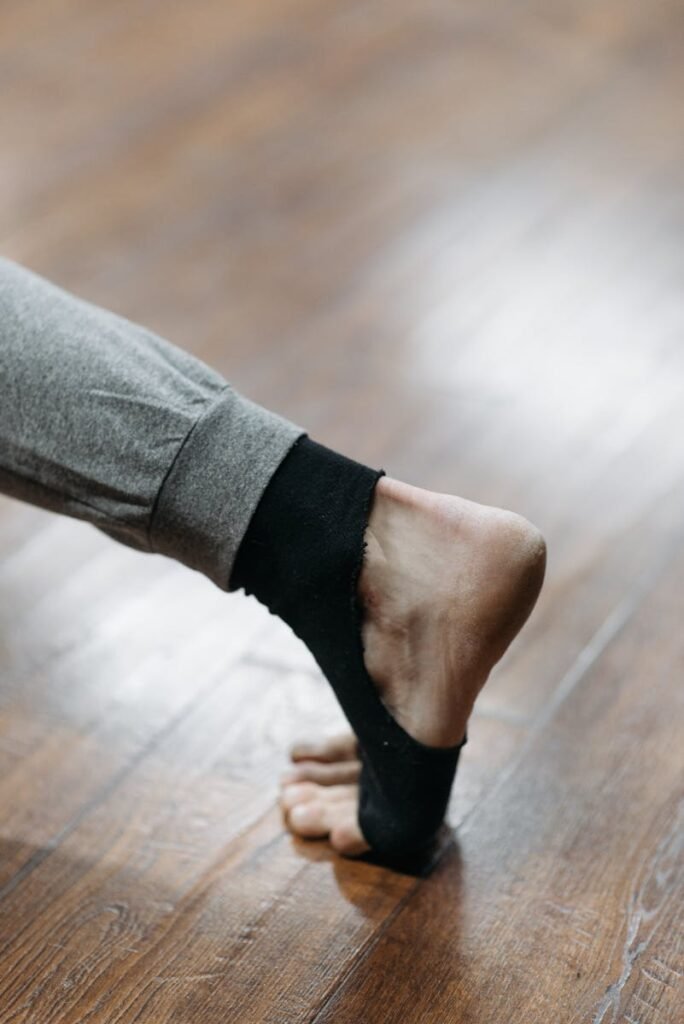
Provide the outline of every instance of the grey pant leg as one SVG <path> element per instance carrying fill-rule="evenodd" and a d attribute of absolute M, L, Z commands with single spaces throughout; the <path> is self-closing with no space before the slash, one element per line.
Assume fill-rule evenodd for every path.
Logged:
<path fill-rule="evenodd" d="M 142 327 L 77 298 L 13 262 L 0 258 L 0 492 L 89 522 L 131 547 L 168 555 L 203 573 L 226 590 L 236 552 L 259 500 L 275 470 L 304 429 L 246 399 L 210 368 Z"/>

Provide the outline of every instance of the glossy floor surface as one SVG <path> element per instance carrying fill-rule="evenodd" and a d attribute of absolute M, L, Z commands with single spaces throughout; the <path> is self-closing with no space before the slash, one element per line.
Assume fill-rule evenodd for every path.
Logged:
<path fill-rule="evenodd" d="M 4 1024 L 227 1022 L 270 1024 L 679 1024 L 684 1018 L 684 16 L 682 2 L 315 0 L 5 0 L 0 6 L 0 252 L 151 328 L 213 363 L 247 395 L 306 425 L 315 438 L 413 483 L 516 509 L 540 524 L 550 544 L 548 582 L 537 612 L 479 700 L 450 814 L 455 831 L 434 873 L 426 880 L 334 858 L 324 843 L 297 843 L 284 831 L 275 803 L 277 778 L 292 738 L 338 725 L 336 708 L 306 651 L 251 599 L 230 595 L 166 560 L 135 554 L 83 525 L 0 499 L 0 1021 Z"/>

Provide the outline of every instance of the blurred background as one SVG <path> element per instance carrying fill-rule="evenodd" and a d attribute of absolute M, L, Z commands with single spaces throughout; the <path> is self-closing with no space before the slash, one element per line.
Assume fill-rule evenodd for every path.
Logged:
<path fill-rule="evenodd" d="M 629 586 L 629 560 L 661 549 L 654 520 L 684 479 L 684 75 L 682 2 L 445 3 L 359 2 L 98 2 L 29 0 L 0 7 L 0 251 L 89 299 L 148 326 L 217 367 L 245 394 L 303 425 L 314 438 L 413 483 L 516 509 L 538 523 L 550 539 L 550 586 L 563 589 L 569 615 L 578 576 L 611 551 Z M 43 516 L 13 507 L 6 515 L 31 525 Z"/>
<path fill-rule="evenodd" d="M 682 248 L 682 4 L 676 2 L 428 3 L 376 2 L 93 3 L 29 2 L 2 4 L 0 123 L 2 127 L 0 238 L 1 250 L 92 299 L 142 321 L 214 364 L 248 394 L 301 422 L 326 441 L 423 484 L 520 505 L 543 519 L 552 481 L 581 489 L 585 514 L 610 512 L 616 529 L 656 487 L 666 488 L 681 469 L 681 451 L 672 451 L 670 414 L 681 404 L 683 375 Z M 606 475 L 606 466 L 627 459 L 642 485 L 625 494 L 626 477 Z"/>
<path fill-rule="evenodd" d="M 480 701 L 451 815 L 456 825 L 505 779 L 565 696 L 619 633 L 663 571 L 671 573 L 660 650 L 676 643 L 684 520 L 684 7 L 680 0 L 521 0 L 421 0 L 199 0 L 3 0 L 0 4 L 0 251 L 92 301 L 146 325 L 215 366 L 242 392 L 304 426 L 314 438 L 412 483 L 515 509 L 535 521 L 549 538 L 549 577 L 540 607 Z M 0 791 L 6 842 L 1 882 L 16 887 L 14 914 L 29 914 L 15 880 L 29 871 L 52 888 L 64 836 L 79 836 L 78 857 L 99 864 L 87 822 L 91 813 L 119 823 L 127 840 L 115 858 L 129 902 L 151 890 L 172 907 L 237 836 L 252 846 L 283 836 L 272 809 L 277 773 L 292 736 L 337 723 L 337 713 L 307 653 L 263 609 L 159 558 L 142 558 L 85 527 L 3 499 L 0 503 L 0 769 L 13 781 Z M 363 914 L 360 875 L 332 886 L 329 859 L 307 853 L 322 906 L 346 926 L 349 945 L 334 950 L 341 972 L 408 888 L 396 881 Z M 265 893 L 300 869 L 301 852 L 282 845 L 276 869 L 262 864 Z M 222 907 L 222 929 L 245 924 L 237 891 L 205 896 Z M 641 712 L 618 734 L 626 757 L 643 722 Z M 168 834 L 193 852 L 196 875 L 170 851 Z M 681 651 L 673 646 L 666 678 L 681 681 Z M 655 641 L 653 619 L 625 663 Z M 83 925 L 72 954 L 100 940 Z M 289 1002 L 271 1019 L 300 1020 Z M 643 665 L 639 684 L 655 686 L 652 666 Z M 311 1006 L 325 993 L 309 978 Z M 113 898 L 100 875 L 102 905 Z"/>

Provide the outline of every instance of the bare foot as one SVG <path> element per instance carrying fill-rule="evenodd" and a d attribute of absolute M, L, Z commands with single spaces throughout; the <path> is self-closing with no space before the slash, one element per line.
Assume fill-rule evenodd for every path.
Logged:
<path fill-rule="evenodd" d="M 538 530 L 518 515 L 455 497 L 426 491 L 384 476 L 378 482 L 365 538 L 367 545 L 358 591 L 364 610 L 363 638 L 365 665 L 388 709 L 411 736 L 429 746 L 448 747 L 457 744 L 463 737 L 473 704 L 493 668 L 529 616 L 542 585 L 545 566 L 545 544 Z M 319 744 L 302 744 L 292 750 L 293 768 L 283 776 L 281 802 L 289 828 L 301 837 L 328 837 L 337 852 L 354 856 L 369 850 L 357 821 L 359 762 L 355 738 L 350 735 Z"/>

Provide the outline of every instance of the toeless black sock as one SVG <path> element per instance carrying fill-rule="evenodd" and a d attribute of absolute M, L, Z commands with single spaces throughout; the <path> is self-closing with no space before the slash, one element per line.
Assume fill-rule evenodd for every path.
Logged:
<path fill-rule="evenodd" d="M 288 624 L 309 648 L 333 688 L 360 745 L 362 761 L 359 822 L 363 835 L 375 854 L 386 860 L 415 856 L 430 848 L 443 820 L 462 744 L 449 748 L 428 747 L 411 737 L 394 719 L 380 699 L 364 664 L 361 628 L 363 612 L 356 590 L 365 546 L 363 539 L 377 481 L 384 471 L 376 471 L 335 452 L 302 435 L 275 472 L 258 505 L 238 551 L 228 589 L 245 588 Z"/>

